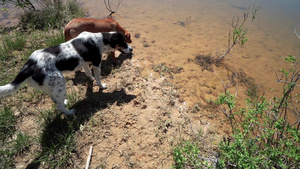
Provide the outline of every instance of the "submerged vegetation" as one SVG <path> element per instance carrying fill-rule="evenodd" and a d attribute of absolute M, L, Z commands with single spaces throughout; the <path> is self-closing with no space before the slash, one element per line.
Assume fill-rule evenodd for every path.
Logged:
<path fill-rule="evenodd" d="M 254 3 L 253 3 L 251 7 L 250 7 L 244 11 L 242 20 L 240 16 L 236 16 L 232 18 L 231 26 L 231 30 L 229 31 L 227 43 L 227 47 L 225 50 L 219 51 L 219 49 L 216 49 L 216 51 L 213 55 L 212 53 L 206 55 L 200 54 L 196 54 L 194 61 L 197 64 L 201 66 L 203 70 L 207 70 L 212 71 L 212 65 L 220 66 L 223 62 L 223 61 L 227 59 L 228 60 L 234 52 L 233 51 L 234 48 L 238 48 L 244 45 L 248 40 L 246 36 L 249 28 L 254 21 L 260 8 L 261 7 L 256 7 Z"/>

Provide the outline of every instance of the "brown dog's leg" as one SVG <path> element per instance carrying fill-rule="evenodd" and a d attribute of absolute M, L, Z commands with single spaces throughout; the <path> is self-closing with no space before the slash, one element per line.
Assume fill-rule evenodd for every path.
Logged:
<path fill-rule="evenodd" d="M 114 63 L 114 64 L 118 64 L 118 61 L 115 57 L 115 53 L 114 52 L 110 52 L 109 55 Z"/>

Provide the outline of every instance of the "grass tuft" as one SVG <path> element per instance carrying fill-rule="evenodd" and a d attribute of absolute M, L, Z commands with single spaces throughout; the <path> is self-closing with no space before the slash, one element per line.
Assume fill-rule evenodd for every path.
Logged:
<path fill-rule="evenodd" d="M 16 118 L 13 112 L 10 107 L 8 107 L 4 106 L 4 107 L 0 112 L 0 139 L 2 143 L 8 138 L 12 136 L 14 133 L 16 129 L 15 128 Z"/>
<path fill-rule="evenodd" d="M 37 166 L 41 165 L 41 163 L 45 164 L 49 168 L 62 168 L 67 165 L 72 163 L 70 158 L 71 154 L 75 149 L 75 132 L 72 126 L 78 121 L 74 118 L 73 120 L 63 116 L 59 113 L 56 113 L 50 110 L 41 113 L 41 120 L 43 121 L 42 126 L 43 130 L 39 139 L 40 144 L 41 146 L 41 150 L 36 158 L 29 166 Z"/>
<path fill-rule="evenodd" d="M 26 35 L 25 37 L 24 33 L 17 33 L 15 34 L 6 34 L 2 35 L 1 40 L 0 55 L 0 61 L 5 61 L 11 56 L 13 51 L 21 51 L 24 47 L 26 43 Z"/>

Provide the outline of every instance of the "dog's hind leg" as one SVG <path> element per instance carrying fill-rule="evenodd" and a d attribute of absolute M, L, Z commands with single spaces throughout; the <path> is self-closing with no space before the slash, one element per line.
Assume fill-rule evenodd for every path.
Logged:
<path fill-rule="evenodd" d="M 99 67 L 93 66 L 93 70 L 95 75 L 95 77 L 98 87 L 99 85 L 101 89 L 106 89 L 107 88 L 106 84 L 102 84 L 101 81 L 100 77 L 101 79 L 101 65 L 100 63 Z"/>
<path fill-rule="evenodd" d="M 54 76 L 50 77 L 49 82 L 47 88 L 50 89 L 49 92 L 49 94 L 53 102 L 57 104 L 57 109 L 62 112 L 66 114 L 66 115 L 70 115 L 75 113 L 75 111 L 74 109 L 70 110 L 67 110 L 65 106 L 65 105 L 67 102 L 66 97 L 66 93 L 65 80 L 62 74 L 57 74 Z"/>
<path fill-rule="evenodd" d="M 65 109 L 67 108 L 65 107 L 68 101 L 66 99 L 66 91 L 65 86 L 61 87 L 61 86 L 54 89 L 52 94 L 51 95 L 52 100 L 57 104 L 57 109 L 62 112 L 66 114 L 67 115 L 71 115 L 75 113 L 75 109 L 69 110 Z"/>
<path fill-rule="evenodd" d="M 85 62 L 85 64 L 84 62 L 82 66 L 84 70 L 86 75 L 91 79 L 89 80 L 94 80 L 95 79 L 92 75 L 91 71 L 89 67 L 89 63 Z"/>

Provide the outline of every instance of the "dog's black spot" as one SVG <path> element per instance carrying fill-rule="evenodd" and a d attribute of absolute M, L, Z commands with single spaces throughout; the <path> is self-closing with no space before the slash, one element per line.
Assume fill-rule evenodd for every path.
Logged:
<path fill-rule="evenodd" d="M 46 76 L 41 68 L 37 66 L 37 61 L 33 60 L 34 59 L 29 59 L 22 68 L 18 74 L 15 79 L 12 83 L 12 84 L 16 86 L 17 85 L 21 83 L 29 77 L 31 76 L 33 80 L 34 80 L 40 85 L 42 85 Z"/>
<path fill-rule="evenodd" d="M 101 61 L 102 54 L 99 48 L 95 42 L 91 39 L 83 39 L 77 38 L 79 39 L 73 39 L 71 43 L 77 52 L 84 60 L 84 61 L 89 62 L 93 62 L 91 63 L 95 66 L 99 66 Z"/>
<path fill-rule="evenodd" d="M 68 58 L 60 57 L 62 58 L 58 58 L 55 64 L 56 68 L 61 71 L 67 70 L 72 71 L 79 65 L 79 60 L 80 62 L 79 58 L 73 57 Z"/>
<path fill-rule="evenodd" d="M 54 55 L 57 56 L 62 52 L 60 45 L 55 45 L 57 46 L 54 46 L 44 49 L 43 52 L 46 52 Z"/>
<path fill-rule="evenodd" d="M 103 39 L 104 44 L 107 45 L 109 44 L 112 48 L 116 48 L 117 44 L 120 47 L 124 48 L 128 48 L 128 44 L 125 42 L 125 38 L 124 35 L 119 32 L 115 32 L 117 33 L 102 33 Z"/>
<path fill-rule="evenodd" d="M 112 34 L 108 33 L 102 33 L 103 38 L 103 42 L 106 46 L 107 45 L 110 43 L 110 35 Z"/>

